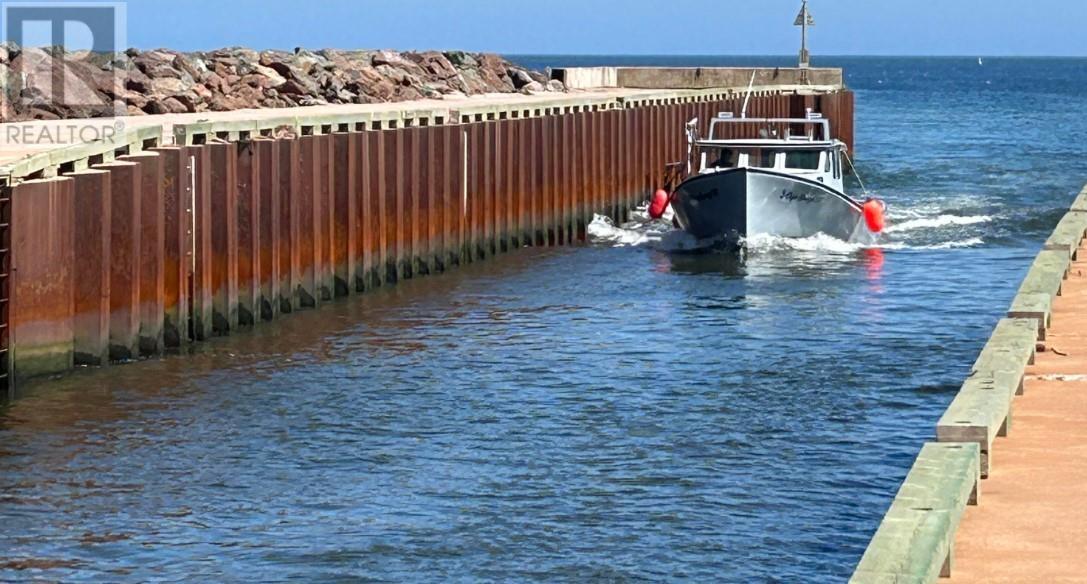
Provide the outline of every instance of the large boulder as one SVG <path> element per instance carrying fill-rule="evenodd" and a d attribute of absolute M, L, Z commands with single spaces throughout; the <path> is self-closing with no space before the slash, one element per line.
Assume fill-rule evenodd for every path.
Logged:
<path fill-rule="evenodd" d="M 406 68 L 413 67 L 416 65 L 397 52 L 386 50 L 381 50 L 374 53 L 371 58 L 371 64 L 376 67 L 381 65 L 385 65 L 397 68 Z"/>
<path fill-rule="evenodd" d="M 133 107 L 142 111 L 147 107 L 149 100 L 145 95 L 139 92 L 131 91 L 125 91 L 121 98 L 128 107 L 130 112 Z"/>
<path fill-rule="evenodd" d="M 144 107 L 144 111 L 150 114 L 169 114 L 186 113 L 190 110 L 181 101 L 174 97 L 167 97 L 160 99 L 155 99 L 149 100 L 148 104 Z"/>
<path fill-rule="evenodd" d="M 479 64 L 477 60 L 470 54 L 463 51 L 450 51 L 443 54 L 449 60 L 452 65 L 458 69 L 473 69 L 478 68 Z"/>
<path fill-rule="evenodd" d="M 312 95 L 313 91 L 304 84 L 299 82 L 294 79 L 288 79 L 285 83 L 276 88 L 279 93 L 283 95 L 308 96 Z"/>
<path fill-rule="evenodd" d="M 18 95 L 18 87 L 13 87 L 14 80 L 6 63 L 0 63 L 0 89 L 3 93 L 0 96 L 0 122 L 10 121 L 16 117 L 14 102 Z"/>
<path fill-rule="evenodd" d="M 286 82 L 286 79 L 275 70 L 258 64 L 254 66 L 254 74 L 258 75 L 266 79 L 265 86 L 274 88 L 280 86 Z"/>
<path fill-rule="evenodd" d="M 263 88 L 248 86 L 243 85 L 237 88 L 233 95 L 233 97 L 238 104 L 240 108 L 246 109 L 255 108 L 260 108 L 264 97 L 264 92 Z"/>
<path fill-rule="evenodd" d="M 293 56 L 283 53 L 276 53 L 266 52 L 261 55 L 260 65 L 275 73 L 277 77 L 273 79 L 276 83 L 269 86 L 277 88 L 282 93 L 316 96 L 320 88 L 313 78 L 297 65 Z"/>
<path fill-rule="evenodd" d="M 520 90 L 526 86 L 537 81 L 526 71 L 515 68 L 509 68 L 507 71 L 507 75 L 516 89 Z"/>
<path fill-rule="evenodd" d="M 296 47 L 290 58 L 293 65 L 301 70 L 303 74 L 310 75 L 314 73 L 314 70 L 319 68 L 323 59 L 318 57 L 317 55 L 303 48 Z"/>
<path fill-rule="evenodd" d="M 344 88 L 360 97 L 365 96 L 369 99 L 363 103 L 388 101 L 394 98 L 396 93 L 396 84 L 384 76 L 374 68 L 368 65 L 346 72 L 344 82 Z"/>
<path fill-rule="evenodd" d="M 419 53 L 410 53 L 406 55 L 406 59 L 410 60 L 423 69 L 425 73 L 437 79 L 445 80 L 457 77 L 457 69 L 453 64 L 443 53 L 435 51 L 428 51 Z"/>
<path fill-rule="evenodd" d="M 131 91 L 139 93 L 148 93 L 151 89 L 151 78 L 140 69 L 133 67 L 132 69 L 124 71 L 122 74 L 124 80 L 125 88 Z"/>
<path fill-rule="evenodd" d="M 186 79 L 171 77 L 164 77 L 150 79 L 150 86 L 146 92 L 152 97 L 159 96 L 166 97 L 188 92 L 193 88 L 195 84 L 190 78 Z"/>
<path fill-rule="evenodd" d="M 208 103 L 208 109 L 211 111 L 231 111 L 243 108 L 242 107 L 241 103 L 228 95 L 215 95 Z"/>
<path fill-rule="evenodd" d="M 473 95 L 491 92 L 491 88 L 487 81 L 482 77 L 478 69 L 466 69 L 460 71 L 459 78 L 460 84 L 463 88 L 462 91 L 468 95 Z"/>
<path fill-rule="evenodd" d="M 210 91 L 216 94 L 225 94 L 229 92 L 230 87 L 223 78 L 216 73 L 210 72 L 204 76 L 203 83 Z"/>
<path fill-rule="evenodd" d="M 546 91 L 546 87 L 542 84 L 536 81 L 532 81 L 520 87 L 519 92 L 526 95 L 530 95 Z"/>
<path fill-rule="evenodd" d="M 408 86 L 399 86 L 395 92 L 396 101 L 407 101 L 421 99 L 425 96 L 420 87 Z"/>
<path fill-rule="evenodd" d="M 132 58 L 132 63 L 147 76 L 153 78 L 157 78 L 172 77 L 176 78 L 182 76 L 182 71 L 174 65 L 178 55 L 171 51 L 160 49 L 140 53 Z"/>
<path fill-rule="evenodd" d="M 487 86 L 488 92 L 511 92 L 517 90 L 508 74 L 508 62 L 496 55 L 490 54 L 483 54 L 479 60 L 480 65 L 478 71 L 481 78 Z"/>
<path fill-rule="evenodd" d="M 55 59 L 52 52 L 37 48 L 27 48 L 20 51 L 10 64 L 9 78 L 19 77 L 19 93 L 14 102 L 16 108 L 23 107 L 63 118 L 94 117 L 112 115 L 113 96 L 121 92 L 123 88 L 115 88 L 112 83 L 112 74 L 97 69 L 92 65 L 80 61 Z M 99 90 L 100 87 L 111 89 L 111 94 L 107 95 Z M 55 89 L 60 89 L 61 93 L 55 93 Z"/>

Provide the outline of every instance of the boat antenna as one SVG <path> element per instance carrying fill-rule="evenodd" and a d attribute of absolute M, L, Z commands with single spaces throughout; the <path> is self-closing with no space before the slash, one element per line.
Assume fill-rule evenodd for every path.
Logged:
<path fill-rule="evenodd" d="M 843 150 L 843 154 L 851 170 L 856 177 L 861 188 L 866 198 L 870 198 L 867 190 L 860 175 L 857 171 L 849 155 L 848 150 Z"/>
<path fill-rule="evenodd" d="M 752 75 L 749 84 L 745 97 L 740 116 L 742 118 L 746 118 L 746 113 L 749 102 L 749 100 L 753 90 L 753 86 L 758 69 L 754 68 L 752 71 Z"/>

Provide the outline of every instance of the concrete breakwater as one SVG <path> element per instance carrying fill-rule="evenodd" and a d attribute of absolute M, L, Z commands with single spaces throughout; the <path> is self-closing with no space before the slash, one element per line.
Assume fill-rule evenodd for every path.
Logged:
<path fill-rule="evenodd" d="M 685 159 L 684 123 L 697 116 L 704 126 L 720 111 L 739 112 L 744 102 L 743 88 L 673 91 L 612 89 L 557 96 L 507 96 L 457 102 L 312 108 L 236 112 L 194 118 L 142 116 L 114 139 L 2 156 L 0 205 L 3 215 L 3 367 L 9 395 L 20 380 L 67 371 L 78 365 L 103 365 L 159 355 L 329 301 L 529 245 L 564 245 L 580 241 L 595 212 L 619 218 L 667 182 L 668 165 Z M 817 93 L 802 89 L 763 88 L 750 98 L 749 117 L 799 117 L 810 109 L 830 117 L 838 136 L 852 145 L 853 95 L 843 88 Z"/>
<path fill-rule="evenodd" d="M 1068 300 L 1065 290 L 1073 268 L 1082 257 L 1084 240 L 1087 236 L 1087 186 L 1055 228 L 1032 263 L 1007 312 L 998 323 L 949 407 L 936 423 L 936 441 L 924 445 L 856 569 L 851 582 L 932 582 L 941 577 L 958 577 L 954 564 L 956 535 L 971 506 L 983 503 L 982 494 L 1000 459 L 997 445 L 1012 433 L 1013 409 L 1033 384 L 1082 379 L 1082 360 L 1059 360 L 1069 354 L 1048 345 L 1054 331 L 1055 305 L 1060 305 L 1068 323 L 1081 317 L 1083 304 Z M 1082 575 L 1075 561 L 1068 561 L 1068 551 L 1083 548 L 1078 533 L 1063 533 L 1039 545 L 1025 544 L 1025 533 L 1007 534 L 996 523 L 1010 516 L 1006 500 L 1001 514 L 985 514 L 971 532 L 973 573 L 967 574 L 967 580 L 989 581 L 993 579 L 1061 581 Z M 1047 493 L 1031 492 L 1017 500 L 1049 497 L 1055 501 L 1041 501 L 1037 509 L 1018 508 L 1019 530 L 1042 533 L 1038 525 L 1057 525 L 1055 520 L 1044 521 L 1043 515 L 1067 517 L 1072 507 L 1060 506 L 1071 492 L 1077 500 L 1081 482 L 1077 474 L 1062 467 L 1060 472 L 1050 472 L 1049 480 L 1065 484 L 1053 485 Z M 1039 472 L 1023 460 L 1055 459 L 1057 447 L 1046 444 L 1041 455 L 1035 439 L 1035 451 L 1018 445 L 1019 480 Z M 1050 407 L 1047 418 L 1034 403 L 1034 433 L 1051 436 L 1043 426 L 1069 427 Z M 1025 480 L 1018 483 L 1001 476 L 999 497 L 1017 499 L 1008 490 L 1030 489 Z M 1083 336 L 1063 325 L 1062 347 L 1079 347 Z M 1075 388 L 1060 384 L 1057 392 L 1068 402 Z M 1082 447 L 1061 435 L 1063 453 Z M 979 575 L 979 566 L 991 563 L 994 556 L 1000 556 L 1000 566 L 986 566 L 987 572 Z M 1082 270 L 1075 273 L 1075 288 L 1082 285 Z M 1063 540 L 1064 551 L 1052 541 Z"/>

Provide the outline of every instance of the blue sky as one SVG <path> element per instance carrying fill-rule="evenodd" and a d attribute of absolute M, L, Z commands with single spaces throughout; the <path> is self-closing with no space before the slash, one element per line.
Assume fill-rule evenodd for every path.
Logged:
<path fill-rule="evenodd" d="M 790 25 L 799 8 L 800 0 L 488 0 L 128 0 L 128 44 L 142 48 L 165 46 L 189 51 L 241 44 L 257 48 L 330 47 L 344 48 L 459 49 L 515 53 L 591 54 L 794 54 L 800 32 Z M 811 47 L 814 54 L 857 55 L 1058 55 L 1087 56 L 1087 0 L 809 0 L 817 25 L 812 32 Z"/>

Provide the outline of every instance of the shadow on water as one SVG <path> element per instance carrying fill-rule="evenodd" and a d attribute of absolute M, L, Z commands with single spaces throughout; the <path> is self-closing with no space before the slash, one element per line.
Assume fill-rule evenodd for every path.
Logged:
<path fill-rule="evenodd" d="M 871 282 L 880 280 L 886 259 L 884 250 L 877 248 L 866 248 L 844 253 L 833 254 L 793 250 L 765 252 L 729 251 L 721 250 L 698 253 L 677 253 L 655 252 L 653 260 L 654 270 L 681 275 L 713 275 L 731 279 L 751 277 L 784 276 L 799 278 L 823 279 L 843 276 L 852 277 L 859 269 L 863 270 L 867 280 Z"/>
<path fill-rule="evenodd" d="M 743 278 L 746 274 L 746 263 L 743 252 L 722 250 L 699 253 L 676 253 L 656 252 L 655 257 L 655 269 L 666 272 L 694 275 L 712 274 L 719 275 L 729 278 Z"/>
<path fill-rule="evenodd" d="M 500 281 L 532 269 L 533 263 L 569 253 L 569 249 L 546 249 L 526 248 L 444 273 L 406 281 L 293 314 L 229 336 L 215 338 L 163 357 L 105 367 L 84 367 L 62 376 L 30 380 L 21 385 L 16 400 L 0 403 L 0 431 L 13 422 L 24 423 L 33 421 L 61 428 L 80 421 L 116 419 L 117 406 L 142 407 L 156 403 L 136 401 L 117 403 L 116 390 L 133 391 L 148 398 L 163 390 L 207 391 L 218 388 L 190 384 L 192 380 L 231 371 L 245 371 L 244 375 L 260 377 L 294 365 L 334 360 L 337 343 L 345 336 L 360 335 L 376 347 L 396 352 L 409 352 L 425 348 L 411 339 L 423 337 L 427 328 L 444 326 L 478 307 L 476 296 L 455 294 L 467 284 L 485 287 L 487 282 Z M 450 308 L 436 319 L 429 315 L 423 322 L 404 307 L 447 302 Z M 368 335 L 367 331 L 386 331 L 380 335 Z"/>

